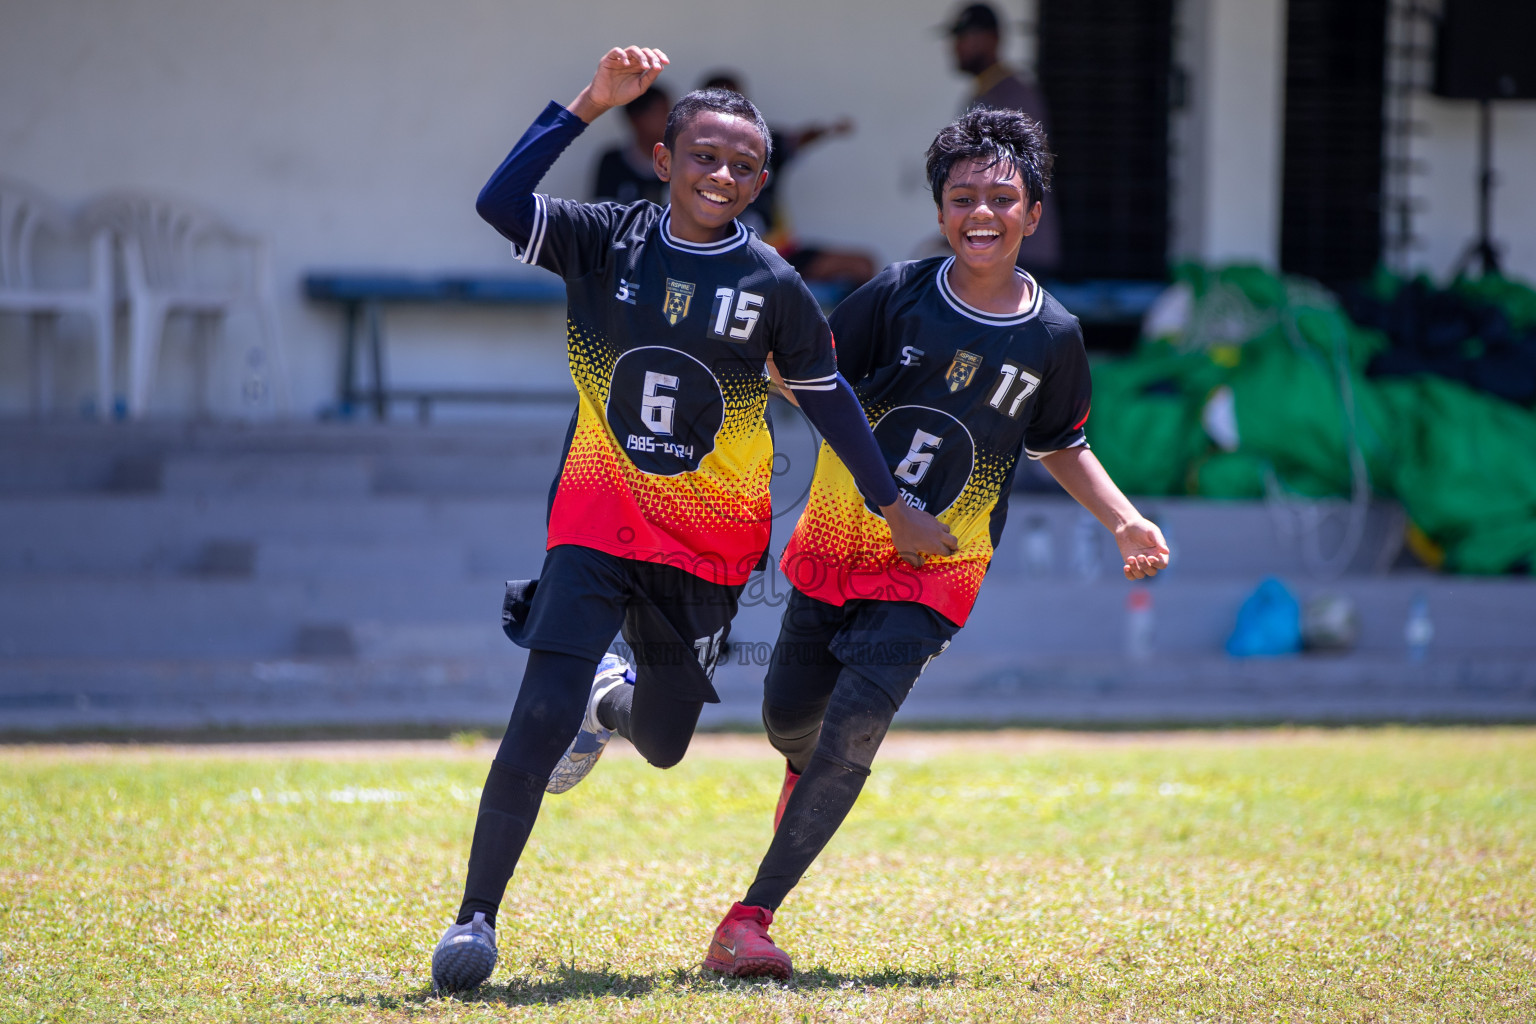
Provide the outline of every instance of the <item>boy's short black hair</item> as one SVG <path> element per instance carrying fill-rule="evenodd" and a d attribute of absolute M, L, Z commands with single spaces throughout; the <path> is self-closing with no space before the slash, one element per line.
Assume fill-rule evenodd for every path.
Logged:
<path fill-rule="evenodd" d="M 770 130 L 757 107 L 740 93 L 718 88 L 706 88 L 690 92 L 677 101 L 670 113 L 665 130 L 664 143 L 668 150 L 673 150 L 677 135 L 702 112 L 711 111 L 741 118 L 754 125 L 764 144 L 764 167 L 767 167 L 772 149 Z"/>
<path fill-rule="evenodd" d="M 658 103 L 665 105 L 670 104 L 670 98 L 666 91 L 657 86 L 653 85 L 638 97 L 625 105 L 624 110 L 627 117 L 632 121 Z"/>
<path fill-rule="evenodd" d="M 1045 132 L 1037 120 L 1017 111 L 980 108 L 967 113 L 940 131 L 927 151 L 927 172 L 935 203 L 942 206 L 943 191 L 954 165 L 981 159 L 988 168 L 1002 164 L 1011 173 L 1016 170 L 1022 178 L 1029 203 L 1039 202 L 1050 188 L 1054 159 Z"/>

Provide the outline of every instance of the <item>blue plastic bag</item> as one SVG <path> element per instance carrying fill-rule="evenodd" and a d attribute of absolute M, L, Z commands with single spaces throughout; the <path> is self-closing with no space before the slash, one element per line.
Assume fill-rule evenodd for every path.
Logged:
<path fill-rule="evenodd" d="M 1302 648 L 1300 605 L 1297 600 L 1278 579 L 1269 576 L 1258 587 L 1243 603 L 1238 612 L 1236 625 L 1226 644 L 1226 652 L 1233 657 L 1278 656 L 1297 654 Z"/>

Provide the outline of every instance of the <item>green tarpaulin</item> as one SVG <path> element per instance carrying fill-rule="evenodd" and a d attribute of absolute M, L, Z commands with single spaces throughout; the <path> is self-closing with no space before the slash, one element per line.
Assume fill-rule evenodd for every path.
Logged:
<path fill-rule="evenodd" d="M 1536 563 L 1536 414 L 1437 376 L 1366 379 L 1363 369 L 1384 339 L 1353 324 L 1329 292 L 1308 281 L 1281 278 L 1254 267 L 1236 266 L 1213 270 L 1186 265 L 1177 274 L 1187 306 L 1162 337 L 1145 339 L 1135 355 L 1095 366 L 1094 408 L 1087 430 L 1095 450 L 1121 488 L 1136 494 L 1255 498 L 1276 491 L 1313 498 L 1349 496 L 1359 484 L 1402 503 L 1412 524 L 1443 553 L 1445 569 L 1469 573 L 1531 572 Z M 1491 282 L 1503 301 L 1519 310 L 1530 289 Z"/>

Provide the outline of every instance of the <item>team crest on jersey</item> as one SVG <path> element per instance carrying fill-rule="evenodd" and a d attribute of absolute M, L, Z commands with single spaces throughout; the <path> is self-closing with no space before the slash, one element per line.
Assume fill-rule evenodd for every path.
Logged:
<path fill-rule="evenodd" d="M 969 385 L 983 361 L 981 356 L 965 350 L 958 350 L 946 373 L 946 382 L 951 393 L 958 392 Z"/>
<path fill-rule="evenodd" d="M 666 282 L 666 296 L 663 307 L 663 313 L 674 327 L 687 316 L 695 290 L 694 283 L 683 282 L 668 278 Z"/>

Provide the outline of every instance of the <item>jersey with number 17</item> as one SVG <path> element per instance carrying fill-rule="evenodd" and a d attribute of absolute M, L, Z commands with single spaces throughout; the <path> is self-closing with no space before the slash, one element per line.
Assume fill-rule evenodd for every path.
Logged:
<path fill-rule="evenodd" d="M 958 551 L 914 569 L 894 554 L 889 526 L 861 495 L 840 459 L 823 445 L 806 507 L 780 562 L 789 582 L 804 594 L 838 606 L 854 599 L 912 601 L 928 605 L 959 626 L 966 622 L 1002 531 L 1015 472 L 1021 454 L 1036 459 L 1062 449 L 1087 445 L 1083 429 L 1090 408 L 1091 378 L 1078 320 L 1020 270 L 1030 298 L 1026 309 L 1004 314 L 987 312 L 964 303 L 949 282 L 954 256 L 892 265 L 842 302 L 832 314 L 842 372 L 853 386 L 904 501 L 946 523 L 959 541 Z"/>
<path fill-rule="evenodd" d="M 737 223 L 722 241 L 701 245 L 672 237 L 669 211 L 648 202 L 585 204 L 536 194 L 534 225 L 526 246 L 512 245 L 518 259 L 556 272 L 566 280 L 568 299 L 568 359 L 579 402 L 550 505 L 548 545 L 575 544 L 638 560 L 665 562 L 716 583 L 739 584 L 759 565 L 770 538 L 772 449 L 764 412 L 768 393 L 765 360 L 771 353 L 783 376 L 801 388 L 833 390 L 837 371 L 831 333 L 819 306 L 800 279 L 775 251 Z"/>

